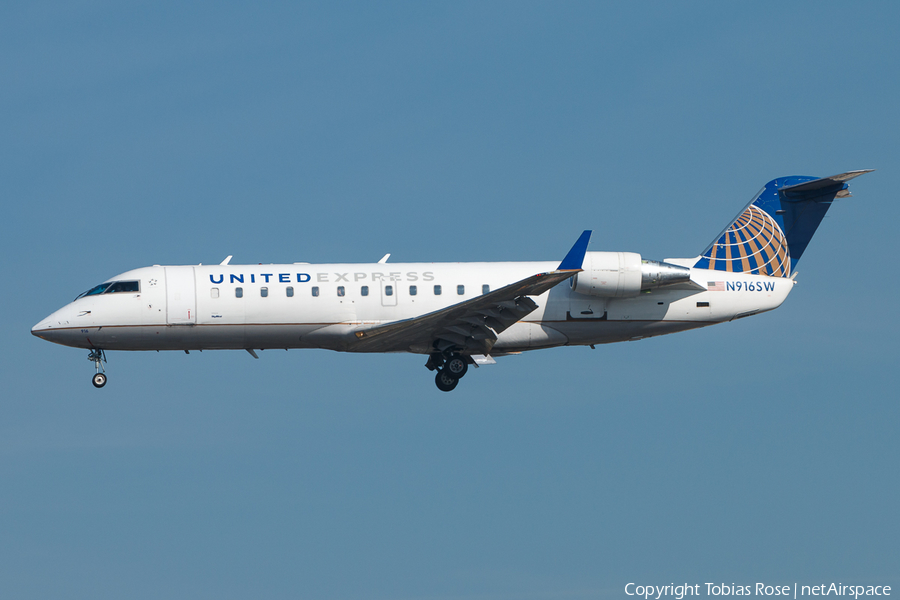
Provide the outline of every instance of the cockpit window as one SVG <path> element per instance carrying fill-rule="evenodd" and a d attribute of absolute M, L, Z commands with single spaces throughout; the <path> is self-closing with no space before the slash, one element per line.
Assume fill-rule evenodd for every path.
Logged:
<path fill-rule="evenodd" d="M 103 283 L 92 288 L 76 297 L 76 300 L 83 297 L 107 293 L 130 292 L 140 292 L 140 281 L 116 281 Z"/>
<path fill-rule="evenodd" d="M 113 284 L 102 293 L 132 292 L 139 292 L 140 290 L 139 281 L 118 281 L 111 283 Z"/>
<path fill-rule="evenodd" d="M 76 297 L 76 300 L 83 297 L 100 294 L 108 287 L 112 284 L 108 282 L 94 287 L 85 292 L 82 293 Z"/>

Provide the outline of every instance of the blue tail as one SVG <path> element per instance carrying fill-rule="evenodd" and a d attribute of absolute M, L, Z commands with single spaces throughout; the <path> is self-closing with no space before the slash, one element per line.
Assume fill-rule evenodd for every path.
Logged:
<path fill-rule="evenodd" d="M 721 271 L 750 273 L 781 277 L 787 277 L 794 269 L 834 199 L 850 196 L 846 182 L 872 170 L 859 170 L 824 178 L 797 176 L 784 177 L 770 181 L 735 219 L 710 245 L 701 255 L 694 267 Z"/>

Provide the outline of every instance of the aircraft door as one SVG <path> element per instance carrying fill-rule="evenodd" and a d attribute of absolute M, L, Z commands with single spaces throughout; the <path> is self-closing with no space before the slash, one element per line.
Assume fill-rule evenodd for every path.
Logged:
<path fill-rule="evenodd" d="M 398 282 L 392 279 L 383 277 L 381 280 L 381 297 L 383 306 L 396 306 L 398 302 L 397 299 L 399 289 Z"/>
<path fill-rule="evenodd" d="M 167 323 L 171 325 L 190 325 L 196 323 L 196 297 L 194 267 L 184 266 L 165 267 L 167 308 Z"/>

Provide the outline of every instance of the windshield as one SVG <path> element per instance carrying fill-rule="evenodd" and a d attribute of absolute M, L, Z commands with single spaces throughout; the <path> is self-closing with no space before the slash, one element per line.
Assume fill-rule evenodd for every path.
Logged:
<path fill-rule="evenodd" d="M 124 292 L 140 292 L 140 281 L 115 281 L 113 282 L 106 282 L 96 286 L 77 296 L 76 300 L 83 297 L 101 294 Z"/>
<path fill-rule="evenodd" d="M 76 300 L 83 297 L 100 294 L 108 287 L 111 285 L 111 282 L 107 282 L 96 286 L 92 288 L 87 291 L 80 294 L 76 297 Z"/>

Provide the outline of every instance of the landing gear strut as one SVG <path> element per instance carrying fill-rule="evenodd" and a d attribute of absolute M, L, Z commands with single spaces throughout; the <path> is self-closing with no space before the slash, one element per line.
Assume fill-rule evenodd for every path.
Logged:
<path fill-rule="evenodd" d="M 431 370 L 436 370 L 435 382 L 437 387 L 442 391 L 447 392 L 452 391 L 458 384 L 459 380 L 467 373 L 468 367 L 468 363 L 466 357 L 454 352 L 442 354 L 440 353 L 435 353 L 430 356 L 425 366 Z"/>
<path fill-rule="evenodd" d="M 95 363 L 96 373 L 92 378 L 93 385 L 97 388 L 102 388 L 107 383 L 107 377 L 103 365 L 106 361 L 105 352 L 101 349 L 92 349 L 89 354 L 88 359 Z"/>

